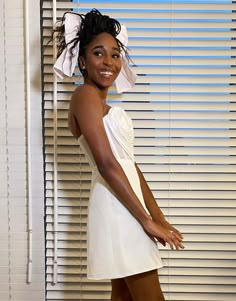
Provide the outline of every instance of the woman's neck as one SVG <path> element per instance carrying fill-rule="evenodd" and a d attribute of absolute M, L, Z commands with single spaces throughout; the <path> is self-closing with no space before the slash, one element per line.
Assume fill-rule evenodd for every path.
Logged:
<path fill-rule="evenodd" d="M 93 82 L 92 83 L 89 79 L 85 79 L 84 82 L 84 84 L 95 87 L 97 89 L 98 93 L 98 94 L 100 97 L 102 101 L 104 101 L 105 104 L 107 96 L 108 90 L 108 88 L 102 88 L 98 86 Z"/>

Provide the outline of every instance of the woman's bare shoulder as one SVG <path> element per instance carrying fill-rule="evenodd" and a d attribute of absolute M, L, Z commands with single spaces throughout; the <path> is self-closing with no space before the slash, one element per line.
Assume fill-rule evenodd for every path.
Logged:
<path fill-rule="evenodd" d="M 84 101 L 92 99 L 96 100 L 99 99 L 99 94 L 96 88 L 92 86 L 84 84 L 78 87 L 77 87 L 73 93 L 71 99 L 73 103 L 73 101 L 77 101 L 79 100 Z"/>
<path fill-rule="evenodd" d="M 80 117 L 81 119 L 81 115 L 87 116 L 91 112 L 95 111 L 98 113 L 102 113 L 103 109 L 102 103 L 98 92 L 96 88 L 90 85 L 88 85 L 84 84 L 77 88 L 73 93 L 71 98 L 70 107 L 70 111 L 74 113 L 73 114 L 78 116 L 80 113 Z"/>

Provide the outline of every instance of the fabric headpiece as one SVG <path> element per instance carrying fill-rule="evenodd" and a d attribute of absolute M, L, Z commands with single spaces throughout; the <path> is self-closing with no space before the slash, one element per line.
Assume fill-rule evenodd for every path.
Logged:
<path fill-rule="evenodd" d="M 80 43 L 78 42 L 75 46 L 71 53 L 71 49 L 75 43 L 69 43 L 76 38 L 79 31 L 81 23 L 81 19 L 79 15 L 71 13 L 66 13 L 64 22 L 65 32 L 65 40 L 67 47 L 63 51 L 56 61 L 53 67 L 55 73 L 62 79 L 64 78 L 64 75 L 72 77 L 77 61 L 79 53 L 79 49 Z M 121 70 L 115 82 L 118 94 L 124 92 L 132 88 L 135 84 L 137 78 L 136 74 L 132 71 L 130 67 L 127 59 L 125 55 L 122 50 L 121 57 L 122 65 Z M 116 37 L 123 45 L 127 46 L 128 42 L 128 38 L 127 31 L 125 25 L 121 25 L 121 29 L 120 33 Z"/>

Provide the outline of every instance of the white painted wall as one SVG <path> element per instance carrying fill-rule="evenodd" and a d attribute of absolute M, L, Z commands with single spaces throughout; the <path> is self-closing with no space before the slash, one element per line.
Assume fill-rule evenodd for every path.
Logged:
<path fill-rule="evenodd" d="M 27 148 L 26 111 L 26 69 L 24 27 L 24 0 L 0 0 L 0 297 L 0 301 L 13 300 L 33 300 L 37 301 L 45 299 L 44 224 L 44 194 L 43 171 L 42 141 L 41 90 L 41 78 L 40 71 L 41 65 L 40 42 L 40 0 L 30 0 L 29 12 L 30 34 L 30 70 L 31 78 L 30 82 L 31 118 L 32 122 L 31 129 L 31 142 L 32 154 L 31 158 L 32 172 L 30 179 L 32 186 L 33 241 L 32 248 L 32 283 L 27 283 L 28 236 L 27 229 L 28 222 L 27 207 L 28 203 L 27 180 L 27 159 L 26 152 Z"/>

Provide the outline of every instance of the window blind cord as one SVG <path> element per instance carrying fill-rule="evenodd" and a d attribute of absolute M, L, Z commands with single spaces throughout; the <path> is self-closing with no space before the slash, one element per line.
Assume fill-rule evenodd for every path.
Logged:
<path fill-rule="evenodd" d="M 11 251 L 12 247 L 11 246 L 11 210 L 10 203 L 9 182 L 9 173 L 10 175 L 9 166 L 10 162 L 9 161 L 9 143 L 8 139 L 9 133 L 8 128 L 9 130 L 8 119 L 8 101 L 7 92 L 8 94 L 7 83 L 8 80 L 7 75 L 7 61 L 6 56 L 7 58 L 6 43 L 6 5 L 5 0 L 3 0 L 3 29 L 4 43 L 3 48 L 4 46 L 4 78 L 5 106 L 5 121 L 6 135 L 5 139 L 6 151 L 6 173 L 7 183 L 6 188 L 7 208 L 7 212 L 8 234 L 8 286 L 8 300 L 12 300 L 12 289 L 11 282 L 12 284 L 11 273 L 12 273 L 11 268 L 11 255 L 12 257 Z"/>
<path fill-rule="evenodd" d="M 54 182 L 53 191 L 53 232 L 54 236 L 53 269 L 53 283 L 55 284 L 57 283 L 58 257 L 58 202 L 58 192 L 57 165 L 57 77 L 55 73 L 53 73 L 53 178 Z M 57 8 L 56 4 L 56 0 L 53 0 L 53 28 L 55 29 L 57 19 L 56 16 Z M 54 40 L 53 42 L 53 61 L 57 60 L 56 59 L 56 44 Z"/>
<path fill-rule="evenodd" d="M 32 236 L 33 232 L 32 225 L 32 196 L 31 177 L 32 173 L 31 158 L 31 112 L 30 89 L 30 57 L 29 34 L 29 4 L 28 0 L 24 0 L 24 23 L 25 45 L 25 54 L 26 76 L 26 133 L 26 147 L 27 159 L 26 163 L 27 167 L 27 198 L 28 206 L 27 210 L 28 226 L 28 250 L 27 277 L 27 283 L 31 283 L 32 277 Z"/>

